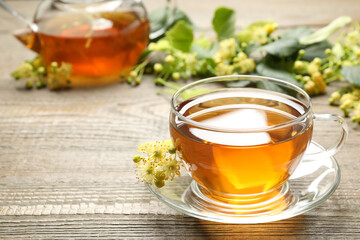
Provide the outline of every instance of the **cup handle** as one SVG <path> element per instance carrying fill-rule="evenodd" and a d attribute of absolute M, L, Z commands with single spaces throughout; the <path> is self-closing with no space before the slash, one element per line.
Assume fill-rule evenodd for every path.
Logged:
<path fill-rule="evenodd" d="M 337 115 L 333 114 L 314 114 L 313 119 L 316 121 L 333 121 L 337 122 L 340 126 L 342 130 L 338 139 L 334 145 L 325 149 L 322 151 L 313 153 L 305 154 L 305 157 L 316 158 L 330 157 L 336 154 L 341 148 L 345 142 L 346 139 L 348 135 L 348 127 L 344 119 L 341 117 Z"/>

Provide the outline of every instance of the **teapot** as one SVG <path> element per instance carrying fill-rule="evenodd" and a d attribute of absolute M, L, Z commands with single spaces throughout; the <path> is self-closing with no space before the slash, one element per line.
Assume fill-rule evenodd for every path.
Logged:
<path fill-rule="evenodd" d="M 17 31 L 13 35 L 28 48 L 39 54 L 47 66 L 54 62 L 71 66 L 71 74 L 68 81 L 59 87 L 88 87 L 108 84 L 122 81 L 121 76 L 125 76 L 137 62 L 141 54 L 145 49 L 149 41 L 150 25 L 146 10 L 141 0 L 45 0 L 40 3 L 35 13 L 33 22 L 28 20 L 0 0 L 0 6 L 27 24 L 28 29 Z M 156 38 L 164 30 L 160 28 L 154 32 Z"/>

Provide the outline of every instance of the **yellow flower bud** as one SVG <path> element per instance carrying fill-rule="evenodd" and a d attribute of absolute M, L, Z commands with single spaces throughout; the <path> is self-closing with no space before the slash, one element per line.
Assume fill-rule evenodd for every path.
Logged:
<path fill-rule="evenodd" d="M 315 91 L 315 83 L 311 81 L 308 81 L 304 86 L 305 91 L 310 94 L 313 94 Z"/>
<path fill-rule="evenodd" d="M 355 104 L 357 105 L 355 105 L 352 119 L 353 122 L 360 122 L 360 103 L 359 102 Z"/>
<path fill-rule="evenodd" d="M 352 107 L 352 102 L 354 102 L 350 99 L 346 99 L 342 104 L 340 107 L 340 109 L 348 109 Z"/>
<path fill-rule="evenodd" d="M 319 72 L 314 72 L 311 76 L 312 80 L 316 83 L 323 81 L 323 78 L 321 73 Z"/>
<path fill-rule="evenodd" d="M 249 45 L 245 42 L 242 42 L 241 44 L 241 48 L 243 48 L 243 49 L 247 47 Z"/>
<path fill-rule="evenodd" d="M 320 66 L 322 61 L 321 60 L 321 59 L 317 57 L 313 59 L 312 63 L 313 63 L 318 66 Z"/>
<path fill-rule="evenodd" d="M 131 71 L 129 75 L 130 77 L 135 78 L 137 77 L 137 72 L 135 71 Z"/>
<path fill-rule="evenodd" d="M 335 101 L 339 100 L 341 98 L 341 94 L 337 91 L 331 94 L 331 99 L 333 99 Z"/>
<path fill-rule="evenodd" d="M 179 80 L 180 78 L 180 73 L 179 72 L 176 72 L 172 73 L 172 78 L 175 80 Z"/>
<path fill-rule="evenodd" d="M 138 76 L 135 80 L 135 84 L 138 85 L 141 83 L 141 78 L 139 77 Z"/>
<path fill-rule="evenodd" d="M 298 70 L 302 70 L 304 67 L 304 65 L 302 61 L 295 61 L 294 66 L 295 69 Z"/>
<path fill-rule="evenodd" d="M 136 163 L 140 162 L 141 161 L 141 157 L 138 155 L 137 155 L 133 157 L 133 161 Z"/>
<path fill-rule="evenodd" d="M 309 76 L 305 76 L 302 78 L 303 82 L 307 83 L 307 82 L 311 81 L 311 78 Z"/>
<path fill-rule="evenodd" d="M 162 188 L 165 184 L 165 181 L 163 180 L 156 180 L 155 182 L 155 186 L 158 188 Z"/>
<path fill-rule="evenodd" d="M 355 98 L 352 93 L 346 93 L 345 95 L 344 93 L 340 99 L 340 103 L 342 103 L 342 104 L 349 100 L 351 101 L 355 100 Z"/>
<path fill-rule="evenodd" d="M 176 148 L 173 146 L 171 146 L 168 150 L 168 151 L 170 154 L 174 154 L 176 152 Z"/>
<path fill-rule="evenodd" d="M 165 62 L 169 63 L 173 63 L 175 60 L 175 58 L 171 55 L 167 55 L 165 58 Z"/>
<path fill-rule="evenodd" d="M 157 44 L 153 42 L 152 42 L 148 45 L 148 49 L 151 51 L 153 51 L 157 50 Z"/>
<path fill-rule="evenodd" d="M 163 67 L 161 63 L 156 63 L 154 66 L 154 71 L 157 72 L 161 72 L 163 69 Z"/>
<path fill-rule="evenodd" d="M 325 50 L 325 54 L 329 56 L 330 55 L 332 54 L 332 50 L 328 48 Z"/>
<path fill-rule="evenodd" d="M 267 33 L 268 34 L 269 34 L 276 30 L 277 28 L 277 24 L 267 24 L 265 25 L 265 29 Z"/>
<path fill-rule="evenodd" d="M 303 56 L 307 53 L 306 52 L 304 49 L 300 49 L 298 53 L 300 57 L 301 56 Z"/>
<path fill-rule="evenodd" d="M 308 65 L 307 70 L 310 75 L 311 75 L 315 73 L 315 72 L 319 72 L 319 67 L 316 63 L 312 62 Z"/>
<path fill-rule="evenodd" d="M 332 69 L 330 68 L 326 68 L 324 71 L 324 76 L 327 77 L 331 77 L 333 74 L 334 73 Z"/>

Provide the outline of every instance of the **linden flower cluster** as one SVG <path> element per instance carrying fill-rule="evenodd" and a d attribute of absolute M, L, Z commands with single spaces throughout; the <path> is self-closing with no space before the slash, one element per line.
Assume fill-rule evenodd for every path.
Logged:
<path fill-rule="evenodd" d="M 345 32 L 342 42 L 340 39 L 339 43 L 335 44 L 333 48 L 333 52 L 335 47 L 339 48 L 338 53 L 334 52 L 337 56 L 337 58 L 344 60 L 342 64 L 346 66 L 360 65 L 360 24 L 358 23 L 354 23 L 351 28 L 349 32 Z M 342 43 L 343 44 L 340 44 L 340 40 Z"/>
<path fill-rule="evenodd" d="M 274 40 L 273 39 L 271 35 L 278 27 L 278 25 L 276 22 L 272 21 L 262 21 L 260 22 L 254 23 L 249 26 L 237 35 L 237 37 L 239 41 L 248 43 L 252 42 L 256 42 L 260 44 L 260 45 L 264 45 Z"/>
<path fill-rule="evenodd" d="M 339 105 L 339 107 L 344 113 L 345 117 L 349 117 L 351 114 L 351 120 L 354 122 L 360 122 L 360 89 L 358 89 L 353 87 L 351 88 L 345 88 L 337 91 L 333 93 L 332 94 L 329 100 L 329 103 L 333 105 Z"/>
<path fill-rule="evenodd" d="M 304 84 L 304 88 L 306 92 L 310 95 L 318 95 L 324 93 L 326 90 L 326 80 L 330 75 L 327 69 L 322 70 L 322 60 L 319 58 L 315 58 L 310 62 L 302 61 L 298 60 L 294 62 L 294 71 L 297 75 L 296 74 L 296 79 Z M 305 54 L 305 50 L 300 50 L 298 55 L 301 57 Z"/>
<path fill-rule="evenodd" d="M 180 176 L 180 168 L 181 162 L 177 160 L 175 147 L 172 144 L 172 140 L 162 141 L 150 142 L 144 143 L 137 147 L 137 151 L 148 155 L 146 157 L 142 157 L 138 155 L 134 156 L 133 160 L 136 164 L 136 171 L 138 178 L 148 184 L 155 184 L 156 187 L 160 188 L 164 186 L 166 180 L 172 181 L 175 176 Z"/>
<path fill-rule="evenodd" d="M 339 79 L 343 79 L 341 72 L 341 67 L 360 65 L 360 24 L 354 24 L 350 31 L 344 33 L 342 37 L 335 43 L 331 49 L 329 48 L 325 50 L 326 57 L 322 59 L 318 58 L 315 58 L 310 62 L 300 60 L 301 57 L 306 54 L 304 50 L 300 50 L 298 54 L 298 59 L 294 63 L 293 69 L 296 74 L 296 79 L 304 84 L 304 89 L 311 95 L 316 95 L 324 93 L 326 89 L 326 84 L 330 83 Z"/>
<path fill-rule="evenodd" d="M 240 73 L 242 74 L 251 73 L 255 71 L 256 64 L 254 59 L 250 58 L 244 53 L 242 49 L 246 47 L 247 44 L 242 44 L 242 48 L 239 45 L 233 37 L 228 39 L 222 40 L 219 44 L 219 48 L 217 52 L 213 55 L 213 59 L 216 64 L 215 71 L 215 75 L 219 76 L 224 75 L 228 75 Z"/>
<path fill-rule="evenodd" d="M 176 49 L 170 46 L 168 40 L 162 39 L 155 43 L 150 43 L 148 49 L 151 51 L 155 51 L 162 52 L 166 54 L 166 56 L 163 61 L 155 63 L 153 67 L 153 71 L 158 77 L 167 80 L 169 77 L 176 81 L 180 79 L 180 78 L 187 79 L 192 76 L 197 75 L 198 71 L 198 66 L 201 66 L 202 63 L 196 57 L 197 53 L 187 53 Z"/>
<path fill-rule="evenodd" d="M 71 83 L 69 79 L 72 72 L 72 65 L 69 63 L 62 62 L 60 66 L 57 62 L 53 62 L 48 66 L 47 71 L 47 87 L 51 89 L 58 89 Z"/>
<path fill-rule="evenodd" d="M 10 75 L 17 80 L 23 79 L 27 80 L 25 84 L 26 89 L 32 89 L 35 87 L 39 89 L 47 86 L 48 88 L 53 89 L 57 89 L 70 84 L 69 77 L 72 72 L 72 65 L 68 63 L 64 63 L 58 64 L 57 62 L 53 62 L 49 65 L 46 65 L 42 58 L 38 56 L 33 59 L 34 60 L 24 62 L 20 64 L 16 70 Z"/>

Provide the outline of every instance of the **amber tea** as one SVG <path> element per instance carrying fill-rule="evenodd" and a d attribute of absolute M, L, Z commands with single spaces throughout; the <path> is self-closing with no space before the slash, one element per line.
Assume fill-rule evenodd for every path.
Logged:
<path fill-rule="evenodd" d="M 305 123 L 300 121 L 293 124 L 284 124 L 297 118 L 306 111 L 306 107 L 299 100 L 283 94 L 259 89 L 245 88 L 243 89 L 226 89 L 203 95 L 183 102 L 176 107 L 180 114 L 206 127 L 195 126 L 176 117 L 171 117 L 170 132 L 177 149 L 180 153 L 187 169 L 194 179 L 202 186 L 215 193 L 230 194 L 255 194 L 269 191 L 283 184 L 296 168 L 310 141 L 312 134 L 312 124 Z M 282 127 L 271 128 L 267 131 L 261 130 L 274 125 Z"/>
<path fill-rule="evenodd" d="M 73 69 L 71 86 L 84 86 L 101 85 L 110 82 L 119 81 L 121 73 L 125 73 L 135 65 L 140 55 L 147 45 L 149 38 L 149 23 L 147 19 L 139 17 L 135 12 L 100 12 L 92 14 L 70 14 L 42 20 L 37 23 L 39 30 L 38 34 L 29 34 L 17 35 L 18 39 L 26 43 L 28 48 L 32 49 L 39 52 L 47 64 L 55 61 L 59 63 L 63 62 L 70 63 Z"/>

